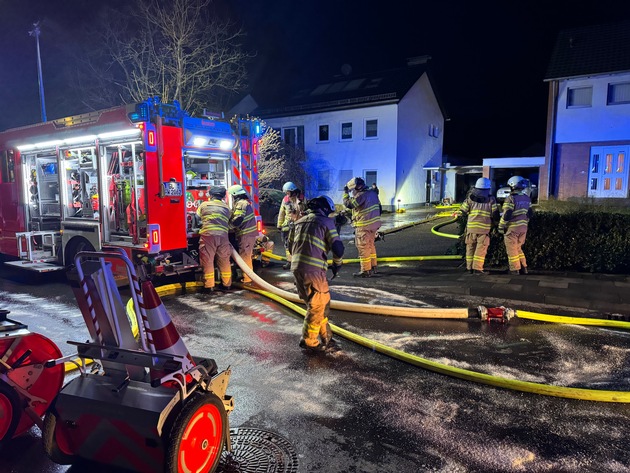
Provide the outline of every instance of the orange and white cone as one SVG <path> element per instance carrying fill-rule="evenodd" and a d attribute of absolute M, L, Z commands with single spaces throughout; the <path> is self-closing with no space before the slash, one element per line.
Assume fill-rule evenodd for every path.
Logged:
<path fill-rule="evenodd" d="M 184 373 L 196 365 L 195 364 L 184 342 L 181 338 L 171 318 L 156 291 L 153 285 L 150 281 L 145 281 L 142 285 L 142 293 L 149 326 L 155 348 L 157 352 L 165 353 L 185 357 L 182 366 Z M 168 371 L 151 370 L 153 378 L 163 377 Z M 187 376 L 186 382 L 191 382 L 191 377 Z"/>

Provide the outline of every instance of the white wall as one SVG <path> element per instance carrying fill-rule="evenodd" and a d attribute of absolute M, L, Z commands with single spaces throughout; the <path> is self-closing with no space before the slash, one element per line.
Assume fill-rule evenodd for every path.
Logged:
<path fill-rule="evenodd" d="M 607 105 L 608 83 L 630 82 L 630 74 L 615 74 L 617 75 L 596 76 L 588 78 L 565 80 L 559 83 L 557 115 L 556 143 L 570 143 L 602 141 L 630 140 L 630 104 Z M 567 89 L 583 86 L 593 86 L 592 106 L 588 107 L 567 109 Z"/>
<path fill-rule="evenodd" d="M 397 109 L 395 104 L 288 117 L 265 119 L 268 125 L 279 131 L 284 127 L 304 126 L 304 145 L 308 160 L 307 171 L 312 185 L 306 189 L 307 197 L 313 197 L 320 194 L 327 194 L 337 203 L 341 203 L 342 190 L 346 182 L 339 182 L 339 171 L 344 170 L 351 170 L 354 176 L 364 177 L 365 171 L 376 171 L 382 204 L 393 199 L 396 191 L 396 164 Z M 365 119 L 378 119 L 378 138 L 365 138 Z M 328 171 L 330 178 L 330 190 L 321 190 L 316 188 L 317 172 Z M 353 122 L 353 140 L 341 141 L 341 122 Z M 325 142 L 318 142 L 319 125 L 329 124 L 329 140 Z"/>
<path fill-rule="evenodd" d="M 398 132 L 397 169 L 398 180 L 395 199 L 401 199 L 401 207 L 416 207 L 426 202 L 426 179 L 427 171 L 422 167 L 430 162 L 442 163 L 444 119 L 426 73 L 414 85 L 400 102 L 398 112 Z M 438 137 L 429 136 L 431 126 L 438 128 Z"/>

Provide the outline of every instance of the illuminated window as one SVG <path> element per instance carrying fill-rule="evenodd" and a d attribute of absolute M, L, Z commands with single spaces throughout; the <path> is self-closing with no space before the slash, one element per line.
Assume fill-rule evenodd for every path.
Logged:
<path fill-rule="evenodd" d="M 630 83 L 619 83 L 615 84 L 608 84 L 608 92 L 607 103 L 608 105 L 619 104 L 626 104 L 630 103 Z"/>
<path fill-rule="evenodd" d="M 604 178 L 604 190 L 609 190 L 611 189 L 611 185 L 610 178 Z"/>
<path fill-rule="evenodd" d="M 606 154 L 606 161 L 604 173 L 611 173 L 613 168 L 613 155 L 611 154 Z"/>
<path fill-rule="evenodd" d="M 569 88 L 567 91 L 567 108 L 578 107 L 590 107 L 592 104 L 592 87 L 580 87 L 576 88 Z"/>
<path fill-rule="evenodd" d="M 617 162 L 616 173 L 620 173 L 624 171 L 625 160 L 625 156 L 623 152 L 622 152 L 618 154 L 617 159 L 618 157 Z"/>
<path fill-rule="evenodd" d="M 597 178 L 593 178 L 591 179 L 590 190 L 597 190 L 597 182 L 598 182 Z"/>
<path fill-rule="evenodd" d="M 616 178 L 615 181 L 615 190 L 621 191 L 622 189 L 623 191 L 623 179 L 621 178 Z"/>

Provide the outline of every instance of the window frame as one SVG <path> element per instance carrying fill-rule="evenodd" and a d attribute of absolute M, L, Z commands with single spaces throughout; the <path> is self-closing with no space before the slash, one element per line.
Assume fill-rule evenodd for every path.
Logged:
<path fill-rule="evenodd" d="M 353 121 L 342 121 L 344 122 L 340 122 L 340 128 L 339 126 L 340 132 L 339 141 L 346 142 L 353 141 Z M 350 137 L 348 138 L 344 138 L 343 132 L 344 128 L 344 125 L 348 125 L 349 123 L 350 127 Z"/>
<path fill-rule="evenodd" d="M 607 105 L 619 105 L 630 104 L 630 82 L 624 81 L 625 82 L 620 82 L 608 83 L 607 92 Z M 629 96 L 627 100 L 619 101 L 614 101 L 611 99 L 612 93 L 612 89 L 617 86 L 627 86 L 628 88 Z"/>
<path fill-rule="evenodd" d="M 330 142 L 330 134 L 331 128 L 329 124 L 327 123 L 321 123 L 317 125 L 317 143 L 326 143 Z M 322 140 L 321 135 L 322 131 L 322 127 L 327 127 L 327 138 Z"/>
<path fill-rule="evenodd" d="M 593 99 L 593 85 L 589 86 L 567 87 L 566 107 L 567 109 L 586 108 L 591 108 Z M 586 90 L 590 90 L 590 100 L 588 104 L 576 104 L 570 103 L 570 99 L 573 97 L 572 92 L 579 90 Z"/>
<path fill-rule="evenodd" d="M 366 140 L 375 140 L 379 139 L 378 126 L 378 118 L 365 118 L 364 121 L 364 131 L 363 138 Z M 373 136 L 368 136 L 368 122 L 370 122 L 372 121 L 376 122 L 376 130 L 374 131 L 377 133 Z"/>

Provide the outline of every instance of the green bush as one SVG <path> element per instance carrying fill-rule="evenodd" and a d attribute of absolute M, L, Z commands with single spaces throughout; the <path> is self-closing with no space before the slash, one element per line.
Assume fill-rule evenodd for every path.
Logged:
<path fill-rule="evenodd" d="M 561 212 L 537 208 L 530 222 L 526 241 L 523 248 L 530 269 L 557 271 L 578 271 L 602 273 L 630 273 L 630 213 L 613 211 L 606 208 L 577 206 L 573 208 L 566 207 Z M 486 259 L 486 268 L 507 268 L 507 257 L 502 237 L 495 228 L 491 233 L 491 243 Z M 465 247 L 462 237 L 458 246 L 460 254 L 465 254 Z M 464 231 L 465 220 L 460 218 L 460 232 Z"/>

